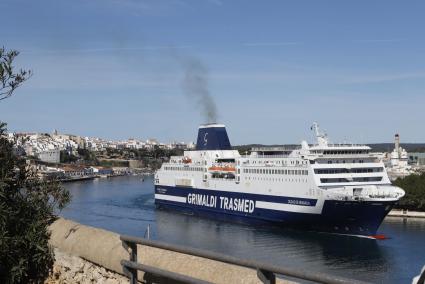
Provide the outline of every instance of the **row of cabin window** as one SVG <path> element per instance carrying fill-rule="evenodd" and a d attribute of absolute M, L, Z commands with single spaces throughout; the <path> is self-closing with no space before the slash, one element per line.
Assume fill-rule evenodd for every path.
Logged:
<path fill-rule="evenodd" d="M 270 169 L 244 169 L 243 171 L 244 173 L 253 174 L 271 174 L 290 175 L 308 175 L 308 171 L 306 170 L 298 170 Z"/>
<path fill-rule="evenodd" d="M 321 183 L 344 183 L 351 182 L 346 179 L 342 178 L 324 178 L 320 179 Z M 366 182 L 381 181 L 382 179 L 382 177 L 363 177 L 361 178 L 353 178 L 352 182 Z"/>
<path fill-rule="evenodd" d="M 249 163 L 251 162 L 253 164 L 264 164 L 273 163 L 285 165 L 291 164 L 292 165 L 307 164 L 307 161 L 292 160 L 288 161 L 282 160 L 283 161 L 279 160 L 275 161 L 271 160 L 272 161 L 268 160 L 251 160 L 246 161 Z"/>
<path fill-rule="evenodd" d="M 379 172 L 383 172 L 383 168 L 381 167 L 377 167 L 379 168 L 365 168 L 345 169 L 315 169 L 315 173 L 318 174 L 330 174 L 349 173 L 366 173 Z"/>
<path fill-rule="evenodd" d="M 166 165 L 165 170 L 176 171 L 201 171 L 201 173 L 203 168 L 199 167 L 167 167 Z"/>
<path fill-rule="evenodd" d="M 341 160 L 337 160 L 331 161 L 333 160 L 328 160 L 327 162 L 328 164 L 332 164 L 333 162 L 338 163 L 338 162 L 341 163 Z M 364 163 L 364 160 L 358 160 L 358 163 Z M 352 160 L 352 163 L 356 163 L 356 160 Z M 346 163 L 346 161 L 344 160 L 342 160 L 342 163 Z"/>
<path fill-rule="evenodd" d="M 268 181 L 279 182 L 302 182 L 307 183 L 308 180 L 303 178 L 294 178 L 296 179 L 288 178 L 274 178 L 256 177 L 245 177 L 245 180 L 254 180 Z"/>
<path fill-rule="evenodd" d="M 341 150 L 337 151 L 324 151 L 323 154 L 328 155 L 333 155 L 350 154 L 367 154 L 370 152 L 367 150 L 360 150 L 350 151 L 344 150 Z"/>

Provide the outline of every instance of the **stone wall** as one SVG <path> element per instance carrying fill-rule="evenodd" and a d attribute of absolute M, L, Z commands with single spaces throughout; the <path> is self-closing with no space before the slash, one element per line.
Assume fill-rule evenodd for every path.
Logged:
<path fill-rule="evenodd" d="M 82 258 L 92 263 L 94 263 L 116 273 L 123 274 L 123 270 L 120 263 L 121 259 L 129 259 L 129 253 L 123 247 L 118 234 L 104 230 L 83 225 L 77 223 L 66 219 L 60 219 L 50 226 L 51 232 L 51 238 L 50 243 L 61 252 Z M 231 283 L 240 284 L 260 283 L 257 275 L 256 270 L 189 255 L 174 252 L 145 246 L 138 246 L 138 262 L 151 266 L 181 274 L 214 283 L 221 283 L 226 284 Z M 141 280 L 150 277 L 139 271 L 138 279 Z M 71 273 L 70 277 L 80 277 L 79 274 Z M 277 283 L 288 283 L 290 282 L 278 279 Z"/>

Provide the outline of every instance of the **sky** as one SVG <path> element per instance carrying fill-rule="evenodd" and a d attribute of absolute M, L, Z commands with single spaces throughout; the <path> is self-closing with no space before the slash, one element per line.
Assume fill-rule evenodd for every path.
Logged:
<path fill-rule="evenodd" d="M 198 125 L 205 122 L 205 110 L 196 98 L 184 87 L 187 76 L 186 62 L 196 62 L 203 70 L 201 80 L 217 108 L 217 122 L 226 124 L 230 139 L 233 145 L 254 143 L 273 144 L 298 143 L 304 139 L 312 141 L 311 125 L 315 120 L 327 132 L 333 142 L 371 143 L 392 141 L 395 133 L 400 133 L 402 142 L 425 142 L 425 16 L 425 1 L 337 1 L 176 0 L 0 0 L 2 23 L 0 31 L 0 46 L 21 51 L 14 66 L 33 70 L 33 76 L 19 88 L 11 98 L 0 101 L 0 120 L 7 122 L 9 131 L 59 132 L 113 139 L 139 138 L 144 139 L 154 137 L 162 141 L 195 141 Z"/>

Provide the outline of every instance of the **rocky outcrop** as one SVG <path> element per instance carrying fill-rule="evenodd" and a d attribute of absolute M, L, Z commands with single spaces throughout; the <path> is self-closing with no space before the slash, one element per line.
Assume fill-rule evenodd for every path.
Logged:
<path fill-rule="evenodd" d="M 109 271 L 102 267 L 78 257 L 62 252 L 57 249 L 54 250 L 55 256 L 55 261 L 52 274 L 44 284 L 61 284 L 82 283 L 80 284 L 93 283 L 118 284 L 128 283 L 129 279 L 119 274 Z"/>

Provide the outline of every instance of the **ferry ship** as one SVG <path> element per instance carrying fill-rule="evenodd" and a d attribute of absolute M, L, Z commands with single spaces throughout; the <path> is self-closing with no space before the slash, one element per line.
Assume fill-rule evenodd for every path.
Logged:
<path fill-rule="evenodd" d="M 402 189 L 391 184 L 384 165 L 377 155 L 373 154 L 369 146 L 352 144 L 332 144 L 325 133 L 321 132 L 316 122 L 312 127 L 317 140 L 315 144 L 308 144 L 305 140 L 297 147 L 254 147 L 249 155 L 240 155 L 238 151 L 232 149 L 224 124 L 213 124 L 200 125 L 195 150 L 185 151 L 183 156 L 174 156 L 155 173 L 155 203 L 157 207 L 183 211 L 187 213 L 216 217 L 238 219 L 245 221 L 258 221 L 270 223 L 280 226 L 294 227 L 308 230 L 351 235 L 374 236 L 383 220 L 393 206 L 405 193 Z"/>

